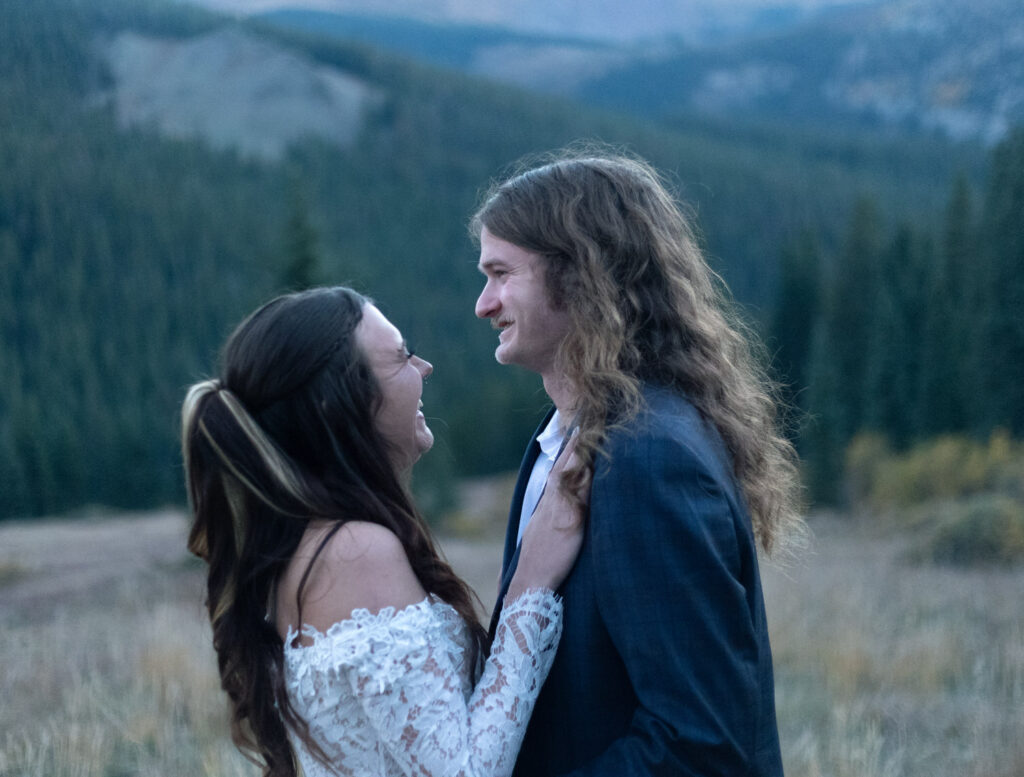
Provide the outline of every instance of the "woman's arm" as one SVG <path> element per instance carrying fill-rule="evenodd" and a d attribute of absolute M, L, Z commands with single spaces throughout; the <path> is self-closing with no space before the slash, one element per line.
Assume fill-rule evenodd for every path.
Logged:
<path fill-rule="evenodd" d="M 398 538 L 388 530 L 372 523 L 347 524 L 329 540 L 311 573 L 303 601 L 303 643 L 312 646 L 298 649 L 316 668 L 316 700 L 353 695 L 376 734 L 375 738 L 410 777 L 503 777 L 511 773 L 536 697 L 552 663 L 560 634 L 561 606 L 549 589 L 531 589 L 509 599 L 480 679 L 467 700 L 467 680 L 472 674 L 456 636 L 465 628 L 453 610 L 434 607 L 416 578 Z M 343 735 L 353 724 L 329 711 L 310 730 Z M 345 746 L 327 749 L 338 754 L 338 767 L 344 767 Z"/>

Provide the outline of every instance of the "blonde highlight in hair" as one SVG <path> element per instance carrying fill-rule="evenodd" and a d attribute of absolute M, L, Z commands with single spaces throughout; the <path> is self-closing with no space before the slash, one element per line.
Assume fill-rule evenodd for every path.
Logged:
<path fill-rule="evenodd" d="M 543 257 L 551 303 L 569 313 L 572 325 L 558 352 L 558 363 L 578 399 L 578 470 L 566 475 L 569 494 L 599 453 L 610 425 L 625 424 L 643 407 L 642 384 L 662 385 L 684 394 L 721 436 L 747 504 L 760 547 L 768 554 L 800 541 L 803 534 L 795 451 L 781 431 L 776 387 L 767 377 L 758 341 L 734 309 L 721 280 L 707 264 L 687 211 L 649 164 L 627 155 L 586 149 L 562 152 L 493 186 L 469 225 L 477 239 L 482 230 Z"/>
<path fill-rule="evenodd" d="M 220 389 L 218 396 L 256 452 L 263 466 L 282 491 L 292 497 L 303 509 L 301 513 L 291 513 L 283 506 L 277 503 L 249 476 L 240 470 L 237 464 L 219 448 L 217 442 L 203 422 L 199 421 L 199 428 L 220 457 L 224 466 L 247 491 L 260 499 L 277 512 L 295 517 L 306 515 L 315 510 L 314 499 L 309 495 L 302 479 L 288 460 L 257 424 L 233 394 L 228 389 Z"/>

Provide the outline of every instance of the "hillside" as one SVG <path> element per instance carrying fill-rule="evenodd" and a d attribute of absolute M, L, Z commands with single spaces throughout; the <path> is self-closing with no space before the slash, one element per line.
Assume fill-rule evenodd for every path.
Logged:
<path fill-rule="evenodd" d="M 496 16 L 492 27 L 465 25 L 463 15 L 430 21 L 387 13 L 371 3 L 355 4 L 365 15 L 293 8 L 266 11 L 262 16 L 278 24 L 361 40 L 407 55 L 536 90 L 569 96 L 624 112 L 664 120 L 696 114 L 746 122 L 768 120 L 795 128 L 811 123 L 825 130 L 859 127 L 915 133 L 937 133 L 953 139 L 997 143 L 1013 125 L 1024 121 L 1024 5 L 1012 0 L 898 0 L 894 2 L 853 4 L 812 13 L 790 6 L 752 16 L 750 6 L 726 4 L 716 11 L 681 3 L 675 10 L 629 7 L 636 22 L 622 20 L 613 12 L 592 7 L 575 30 L 552 19 L 542 31 L 526 22 Z M 709 24 L 729 26 L 726 7 L 747 21 L 720 37 L 693 34 L 687 20 L 710 19 Z M 639 24 L 652 24 L 659 22 L 659 33 L 639 42 L 627 32 Z M 622 30 L 622 35 L 588 35 L 587 19 Z M 549 19 L 530 7 L 522 9 L 525 18 Z M 369 8 L 378 8 L 379 16 L 366 15 Z"/>
<path fill-rule="evenodd" d="M 816 19 L 786 32 L 708 50 L 691 50 L 638 62 L 591 81 L 576 94 L 597 103 L 662 117 L 694 112 L 725 116 L 755 116 L 824 126 L 850 124 L 939 133 L 955 139 L 977 139 L 990 144 L 1000 140 L 1014 124 L 1024 123 L 1024 6 L 1013 0 L 901 0 L 862 7 Z"/>
<path fill-rule="evenodd" d="M 419 485 L 428 511 L 444 501 L 452 473 L 487 473 L 511 468 L 544 400 L 534 377 L 493 363 L 493 333 L 471 315 L 480 280 L 464 225 L 483 184 L 519 156 L 589 137 L 628 146 L 667 171 L 693 205 L 715 265 L 756 317 L 772 307 L 781 247 L 795 232 L 812 225 L 827 246 L 836 245 L 857 198 L 871 195 L 892 219 L 928 219 L 941 207 L 956 168 L 980 179 L 978 151 L 936 143 L 885 143 L 695 124 L 675 132 L 636 120 L 406 62 L 366 46 L 233 21 L 174 3 L 146 1 L 0 0 L 0 262 L 6 282 L 0 286 L 0 516 L 48 514 L 94 503 L 133 508 L 181 501 L 175 414 L 186 384 L 214 370 L 216 349 L 241 315 L 286 285 L 294 224 L 312 234 L 321 282 L 347 282 L 371 294 L 437 368 L 424 400 L 439 442 L 421 470 Z"/>
<path fill-rule="evenodd" d="M 346 148 L 355 140 L 367 112 L 376 102 L 375 90 L 363 80 L 338 69 L 321 66 L 295 52 L 229 25 L 186 39 L 163 39 L 123 30 L 98 48 L 111 77 L 111 89 L 95 94 L 96 102 L 112 104 L 121 126 L 150 125 L 169 137 L 203 138 L 216 148 L 227 148 L 275 161 L 280 160 L 291 143 L 310 137 L 324 138 Z"/>

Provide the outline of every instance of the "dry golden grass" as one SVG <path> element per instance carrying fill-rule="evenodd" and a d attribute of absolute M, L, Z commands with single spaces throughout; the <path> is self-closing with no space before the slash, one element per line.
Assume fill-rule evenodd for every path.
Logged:
<path fill-rule="evenodd" d="M 906 538 L 876 536 L 838 520 L 816 519 L 814 549 L 800 565 L 784 571 L 767 566 L 763 570 L 776 662 L 778 711 L 787 774 L 791 777 L 1021 777 L 1024 767 L 1024 568 L 964 571 L 911 565 L 902 560 Z M 231 747 L 202 605 L 202 568 L 187 561 L 183 548 L 184 519 L 170 513 L 147 518 L 66 524 L 0 525 L 0 564 L 17 562 L 23 571 L 0 590 L 0 774 L 4 777 L 238 777 L 260 773 Z M 451 560 L 491 603 L 500 553 L 500 531 L 443 542 Z"/>
<path fill-rule="evenodd" d="M 1024 771 L 1024 567 L 970 571 L 908 564 L 904 550 L 911 538 L 878 535 L 838 521 L 822 519 L 815 524 L 814 552 L 801 567 L 782 573 L 769 567 L 764 572 L 776 667 L 778 711 L 788 775 L 800 777 L 874 777 L 879 776 L 1020 777 Z"/>

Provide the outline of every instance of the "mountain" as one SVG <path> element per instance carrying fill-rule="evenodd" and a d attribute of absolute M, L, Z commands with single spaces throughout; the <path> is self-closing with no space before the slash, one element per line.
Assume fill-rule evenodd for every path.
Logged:
<path fill-rule="evenodd" d="M 588 27 L 549 24 L 544 35 L 524 32 L 540 24 L 505 20 L 502 28 L 457 23 L 430 21 L 391 14 L 372 16 L 291 8 L 264 12 L 263 17 L 277 24 L 366 42 L 440 65 L 625 112 L 670 121 L 693 115 L 833 128 L 856 127 L 941 134 L 956 140 L 999 141 L 1014 124 L 1024 122 L 1024 6 L 1016 0 L 896 0 L 889 2 L 829 7 L 812 12 L 793 7 L 752 15 L 752 6 L 721 5 L 717 14 L 708 12 L 708 24 L 715 27 L 726 10 L 748 12 L 747 21 L 720 35 L 687 35 L 682 18 L 637 11 L 637 18 L 658 21 L 659 36 L 637 42 L 634 35 L 584 37 Z M 614 26 L 620 18 L 612 13 L 607 22 Z"/>
<path fill-rule="evenodd" d="M 942 207 L 954 171 L 964 169 L 974 187 L 981 179 L 982 156 L 976 147 L 933 141 L 882 140 L 695 119 L 674 128 L 403 59 L 371 46 L 235 19 L 160 0 L 0 0 L 0 338 L 0 516 L 46 514 L 90 504 L 139 508 L 182 499 L 175 421 L 185 385 L 214 371 L 217 347 L 243 314 L 292 283 L 296 234 L 314 251 L 313 281 L 349 284 L 369 293 L 436 368 L 424 399 L 438 443 L 419 471 L 427 509 L 438 504 L 453 476 L 510 469 L 545 400 L 534 375 L 494 364 L 492 330 L 471 315 L 480 280 L 465 225 L 483 186 L 516 159 L 583 139 L 599 139 L 647 157 L 669 177 L 692 207 L 713 264 L 756 320 L 774 305 L 781 247 L 799 231 L 812 229 L 826 250 L 835 249 L 856 201 L 869 196 L 892 221 L 925 222 Z"/>
<path fill-rule="evenodd" d="M 830 14 L 810 21 L 784 33 L 734 43 L 708 50 L 690 50 L 646 57 L 594 79 L 576 90 L 577 95 L 593 102 L 659 117 L 692 113 L 765 118 L 825 126 L 847 123 L 941 133 L 953 139 L 977 139 L 990 144 L 1004 137 L 1010 127 L 1024 121 L 1024 5 L 1014 0 L 898 0 Z"/>
<path fill-rule="evenodd" d="M 836 185 L 845 192 L 832 202 L 850 201 L 864 187 L 893 202 L 896 213 L 907 210 L 901 190 L 916 190 L 922 206 L 946 187 L 956 159 L 970 168 L 977 158 L 969 147 L 950 154 L 944 145 L 875 142 L 868 136 L 831 131 L 815 134 L 779 122 L 776 126 L 693 116 L 673 117 L 670 128 L 635 118 L 457 73 L 459 69 L 427 67 L 340 36 L 341 17 L 289 16 L 316 22 L 317 32 L 294 28 L 275 15 L 236 21 L 212 15 L 187 34 L 161 34 L 143 26 L 123 24 L 93 37 L 88 52 L 102 76 L 94 79 L 85 103 L 108 108 L 122 130 L 143 129 L 167 138 L 202 141 L 205 145 L 266 163 L 292 165 L 295 151 L 319 142 L 334 152 L 355 156 L 388 141 L 398 128 L 420 138 L 416 155 L 435 154 L 439 167 L 466 167 L 466 157 L 473 159 L 482 180 L 523 152 L 554 147 L 571 139 L 588 138 L 627 144 L 668 164 L 702 212 L 710 248 L 723 259 L 723 272 L 739 296 L 754 305 L 769 299 L 775 272 L 763 260 L 763 242 L 778 240 L 795 218 L 811 218 L 830 239 L 836 237 L 843 215 L 819 202 L 808 204 L 803 182 L 843 171 Z M 774 191 L 775 207 L 791 214 L 781 219 L 749 218 L 751 180 Z M 461 30 L 464 51 L 487 36 L 495 47 L 526 46 L 537 39 L 490 29 Z M 417 22 L 383 23 L 370 21 L 380 31 L 405 30 L 409 41 L 420 40 L 425 28 Z M 442 37 L 443 49 L 455 60 L 461 49 Z M 386 159 L 385 170 L 399 160 Z M 762 221 L 763 232 L 751 229 Z"/>

